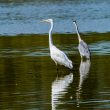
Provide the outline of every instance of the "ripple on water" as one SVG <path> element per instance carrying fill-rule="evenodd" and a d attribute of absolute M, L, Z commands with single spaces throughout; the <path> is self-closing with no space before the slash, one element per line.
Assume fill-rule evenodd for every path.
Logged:
<path fill-rule="evenodd" d="M 32 57 L 37 56 L 35 57 L 40 56 L 49 56 L 49 52 L 48 48 L 44 48 L 40 49 L 34 52 L 30 52 L 24 55 L 25 56 L 34 56 Z"/>
<path fill-rule="evenodd" d="M 20 49 L 0 49 L 0 57 L 15 57 L 20 56 L 29 52 L 29 50 L 25 49 L 20 50 L 22 49 L 18 50 Z"/>
<path fill-rule="evenodd" d="M 90 48 L 91 52 L 92 52 L 97 55 L 110 55 L 110 41 L 101 41 L 94 43 L 91 45 L 90 44 Z"/>
<path fill-rule="evenodd" d="M 34 56 L 32 57 L 37 56 L 35 57 L 44 56 L 49 56 L 50 53 L 49 48 L 43 47 L 36 47 L 38 48 L 30 49 L 0 49 L 0 57 L 5 57 L 12 56 L 10 57 L 21 56 Z M 91 53 L 97 55 L 110 55 L 110 43 L 108 40 L 107 42 L 103 41 L 99 41 L 99 42 L 91 44 L 92 45 L 89 45 Z M 78 51 L 77 46 L 72 46 L 71 48 L 71 45 L 67 46 L 66 45 L 62 47 L 60 47 L 62 51 L 63 51 L 67 54 L 71 55 L 76 54 L 78 54 Z"/>

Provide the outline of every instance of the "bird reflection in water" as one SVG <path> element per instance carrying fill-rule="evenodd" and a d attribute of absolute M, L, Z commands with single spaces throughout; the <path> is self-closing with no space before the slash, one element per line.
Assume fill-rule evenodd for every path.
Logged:
<path fill-rule="evenodd" d="M 67 90 L 70 84 L 71 82 L 72 84 L 73 78 L 73 73 L 69 73 L 71 74 L 65 76 L 62 78 L 57 78 L 52 84 L 52 90 L 51 95 L 52 93 L 51 98 L 52 98 L 51 101 L 52 106 L 52 110 L 56 110 L 56 108 L 58 105 L 64 103 L 60 101 L 60 97 L 61 99 L 68 91 Z"/>
<path fill-rule="evenodd" d="M 80 107 L 79 102 L 80 104 L 80 96 L 82 91 L 81 91 L 84 80 L 87 78 L 90 68 L 91 64 L 90 60 L 86 60 L 86 61 L 81 60 L 80 66 L 79 69 L 80 76 L 78 88 L 76 93 L 77 107 Z"/>

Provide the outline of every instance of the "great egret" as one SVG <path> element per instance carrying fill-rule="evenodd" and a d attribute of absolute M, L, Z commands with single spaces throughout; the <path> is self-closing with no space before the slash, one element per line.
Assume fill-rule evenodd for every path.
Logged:
<path fill-rule="evenodd" d="M 52 36 L 53 23 L 53 19 L 46 19 L 48 20 L 43 20 L 43 22 L 47 22 L 51 23 L 51 26 L 49 32 L 49 42 L 50 54 L 51 58 L 55 63 L 57 67 L 57 64 L 61 65 L 65 65 L 64 66 L 69 68 L 72 69 L 73 68 L 72 61 L 68 59 L 68 58 L 65 53 L 57 48 L 53 45 Z"/>
<path fill-rule="evenodd" d="M 87 44 L 81 39 L 78 28 L 76 21 L 73 21 L 73 24 L 75 24 L 76 31 L 78 36 L 79 43 L 78 47 L 81 58 L 86 57 L 88 59 L 90 59 L 90 52 Z"/>

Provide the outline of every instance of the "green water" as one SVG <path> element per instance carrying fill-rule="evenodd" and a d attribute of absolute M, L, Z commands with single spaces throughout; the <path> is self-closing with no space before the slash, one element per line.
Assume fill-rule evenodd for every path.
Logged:
<path fill-rule="evenodd" d="M 93 34 L 87 33 L 89 34 L 81 34 L 82 38 L 87 42 L 90 48 L 91 54 L 91 62 L 85 62 L 81 63 L 80 55 L 77 48 L 78 42 L 76 34 L 54 34 L 53 37 L 54 44 L 60 49 L 64 51 L 72 61 L 74 66 L 73 70 L 70 70 L 62 66 L 59 66 L 59 71 L 56 70 L 55 64 L 51 59 L 49 55 L 48 40 L 48 35 L 29 35 L 7 36 L 1 36 L 0 39 L 0 110 L 63 110 L 91 110 L 95 109 L 99 110 L 103 109 L 104 110 L 110 109 L 110 55 L 110 33 L 99 34 L 97 33 L 91 33 Z"/>
<path fill-rule="evenodd" d="M 45 0 L 0 0 L 0 110 L 103 110 L 110 110 L 110 4 L 110 0 Z M 68 58 L 72 60 L 74 67 L 71 71 L 66 68 L 62 66 L 59 66 L 59 70 L 57 72 L 55 63 L 51 60 L 49 52 L 48 39 L 48 32 L 50 25 L 45 23 L 39 22 L 43 19 L 46 19 L 51 17 L 54 21 L 53 36 L 53 41 L 56 46 L 67 54 Z M 77 20 L 77 22 L 81 36 L 84 40 L 89 46 L 91 53 L 91 61 L 81 62 L 80 56 L 77 48 L 78 46 L 78 41 L 76 33 L 75 28 L 72 23 L 73 19 Z"/>

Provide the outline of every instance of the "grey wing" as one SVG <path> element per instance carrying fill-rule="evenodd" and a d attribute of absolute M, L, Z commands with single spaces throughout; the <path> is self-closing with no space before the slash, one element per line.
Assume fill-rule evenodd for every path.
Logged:
<path fill-rule="evenodd" d="M 88 59 L 90 56 L 90 52 L 87 44 L 83 41 L 82 40 L 79 44 L 79 46 L 78 46 L 80 54 L 87 57 Z"/>

